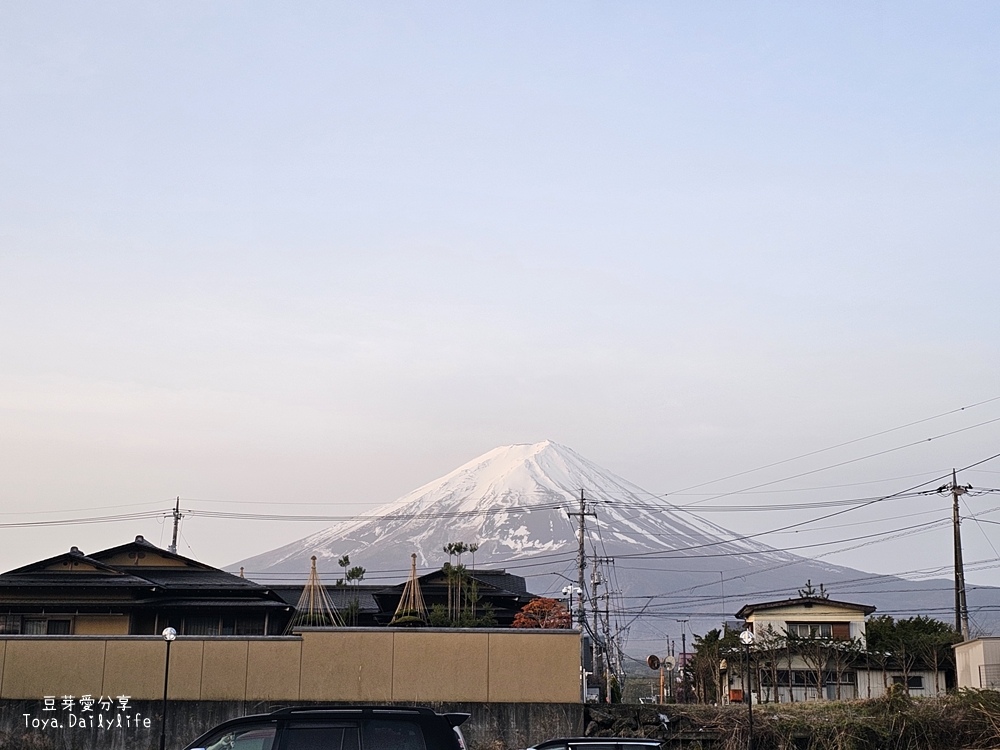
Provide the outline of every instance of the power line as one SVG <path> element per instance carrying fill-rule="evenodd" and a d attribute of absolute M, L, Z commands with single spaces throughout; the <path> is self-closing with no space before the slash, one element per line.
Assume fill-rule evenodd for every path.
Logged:
<path fill-rule="evenodd" d="M 0 528 L 21 528 L 78 525 L 131 521 L 167 517 L 171 513 L 160 511 L 150 511 L 148 512 L 112 515 L 81 517 L 34 521 L 8 522 L 0 523 Z"/>
<path fill-rule="evenodd" d="M 914 426 L 958 413 L 989 403 L 1000 400 L 1000 396 L 996 396 L 965 406 L 911 422 L 840 443 L 825 448 L 819 449 L 751 469 L 742 471 L 717 479 L 689 486 L 673 493 L 666 493 L 666 495 L 681 493 L 695 489 L 760 471 L 830 451 Z"/>
<path fill-rule="evenodd" d="M 681 551 L 687 551 L 748 541 L 759 537 L 805 526 L 863 508 L 879 502 L 883 502 L 946 478 L 950 475 L 944 475 L 894 493 L 877 498 L 867 502 L 827 514 L 814 519 L 799 522 L 775 529 L 736 537 L 731 539 L 690 546 Z M 1000 452 L 962 468 L 961 471 L 983 464 L 1000 457 Z M 655 551 L 647 553 L 635 553 L 630 557 L 657 557 L 661 552 Z"/>
<path fill-rule="evenodd" d="M 793 479 L 800 478 L 865 460 L 895 452 L 926 443 L 993 423 L 1000 422 L 1000 416 L 977 424 L 961 428 L 902 445 L 850 459 L 833 464 L 786 477 L 762 483 L 740 490 L 722 493 L 711 497 L 688 504 L 689 506 L 704 503 L 712 500 L 766 487 Z M 918 487 L 926 483 L 921 483 Z"/>

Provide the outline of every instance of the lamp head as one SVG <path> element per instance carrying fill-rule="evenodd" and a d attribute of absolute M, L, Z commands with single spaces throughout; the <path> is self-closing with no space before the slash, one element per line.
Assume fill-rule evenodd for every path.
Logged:
<path fill-rule="evenodd" d="M 161 634 L 164 640 L 168 642 L 175 640 L 177 636 L 177 632 L 175 628 L 171 627 L 168 627 L 163 630 Z"/>

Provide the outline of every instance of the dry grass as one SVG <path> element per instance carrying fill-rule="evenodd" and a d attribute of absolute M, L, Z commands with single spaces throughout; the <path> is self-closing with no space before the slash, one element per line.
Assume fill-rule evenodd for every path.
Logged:
<path fill-rule="evenodd" d="M 754 750 L 985 750 L 1000 747 L 1000 693 L 989 691 L 965 691 L 939 699 L 911 699 L 900 691 L 875 700 L 758 705 L 753 710 Z M 668 740 L 668 747 L 689 750 L 747 750 L 749 726 L 747 710 L 742 706 L 676 706 L 619 708 L 613 725 L 615 734 L 654 736 Z M 671 718 L 667 729 L 658 724 L 657 715 L 661 710 Z"/>

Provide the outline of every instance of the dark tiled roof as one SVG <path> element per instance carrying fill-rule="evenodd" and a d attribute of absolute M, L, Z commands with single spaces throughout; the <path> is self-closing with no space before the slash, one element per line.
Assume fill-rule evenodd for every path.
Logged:
<path fill-rule="evenodd" d="M 224 572 L 211 569 L 196 570 L 181 568 L 143 568 L 137 566 L 134 570 L 116 575 L 107 575 L 99 573 L 41 570 L 19 573 L 7 573 L 0 576 L 0 589 L 9 589 L 17 587 L 55 587 L 138 588 L 158 587 L 168 589 L 199 590 L 207 589 L 262 593 L 270 589 L 259 584 Z"/>
<path fill-rule="evenodd" d="M 517 594 L 526 594 L 527 590 L 525 580 L 523 577 L 510 574 L 502 571 L 470 571 L 471 577 L 480 582 L 486 583 L 499 589 Z"/>
<path fill-rule="evenodd" d="M 215 569 L 161 568 L 144 568 L 138 565 L 135 570 L 135 574 L 152 583 L 167 588 L 223 588 L 264 591 L 270 588 L 260 584 L 220 570 Z"/>
<path fill-rule="evenodd" d="M 172 606 L 187 609 L 200 609 L 204 608 L 221 609 L 243 609 L 250 608 L 257 610 L 263 608 L 272 609 L 284 609 L 289 606 L 286 602 L 256 599 L 207 598 L 203 599 L 179 598 L 139 600 L 131 603 L 141 608 L 148 607 L 158 609 L 168 608 Z"/>
<path fill-rule="evenodd" d="M 818 597 L 797 597 L 786 599 L 745 605 L 736 613 L 736 617 L 743 619 L 758 611 L 794 606 L 800 606 L 807 608 L 814 606 L 832 606 L 838 608 L 858 611 L 867 615 L 877 610 L 875 606 L 840 601 Z"/>
<path fill-rule="evenodd" d="M 379 612 L 380 610 L 374 594 L 384 588 L 380 586 L 366 586 L 348 587 L 326 586 L 326 590 L 337 611 L 343 611 L 357 598 L 360 612 L 369 613 Z M 281 586 L 270 587 L 283 601 L 294 607 L 296 607 L 304 589 L 304 585 L 292 586 Z"/>
<path fill-rule="evenodd" d="M 20 587 L 42 588 L 51 587 L 124 588 L 149 587 L 155 585 L 147 579 L 127 574 L 115 575 L 107 575 L 95 573 L 60 571 L 33 571 L 22 573 L 6 573 L 0 576 L 0 589 L 10 589 Z"/>
<path fill-rule="evenodd" d="M 74 546 L 67 552 L 8 571 L 0 575 L 0 579 L 6 576 L 17 575 L 43 571 L 47 573 L 54 572 L 47 569 L 60 563 L 74 564 L 81 563 L 92 566 L 104 571 L 106 575 L 116 575 L 117 569 L 102 562 L 86 555 Z"/>

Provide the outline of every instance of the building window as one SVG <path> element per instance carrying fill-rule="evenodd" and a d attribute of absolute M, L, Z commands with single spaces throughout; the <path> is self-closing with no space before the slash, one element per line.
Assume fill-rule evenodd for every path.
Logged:
<path fill-rule="evenodd" d="M 833 623 L 788 623 L 788 632 L 790 636 L 801 638 L 833 638 Z"/>
<path fill-rule="evenodd" d="M 72 620 L 67 618 L 24 617 L 20 615 L 0 615 L 0 634 L 49 635 L 70 635 L 72 631 Z"/>
<path fill-rule="evenodd" d="M 894 685 L 905 685 L 908 690 L 922 690 L 924 686 L 923 683 L 923 676 L 919 675 L 913 675 L 906 677 L 902 675 L 893 675 L 891 679 Z"/>
<path fill-rule="evenodd" d="M 47 632 L 47 623 L 45 619 L 30 618 L 26 618 L 23 620 L 22 631 L 24 635 L 45 635 Z"/>
<path fill-rule="evenodd" d="M 790 637 L 805 638 L 819 638 L 839 640 L 849 640 L 851 636 L 851 627 L 850 622 L 811 622 L 809 623 L 787 623 L 787 632 Z"/>
<path fill-rule="evenodd" d="M 223 619 L 221 635 L 238 636 L 256 636 L 265 635 L 264 625 L 265 623 L 263 618 L 255 617 L 229 617 Z"/>
<path fill-rule="evenodd" d="M 4 615 L 0 615 L 0 634 L 21 634 L 21 619 L 19 615 L 13 615 L 8 614 Z"/>
<path fill-rule="evenodd" d="M 185 617 L 185 627 L 184 631 L 185 635 L 219 635 L 220 629 L 219 617 L 193 616 Z"/>
<path fill-rule="evenodd" d="M 71 631 L 71 621 L 68 619 L 48 619 L 46 627 L 46 634 L 51 635 L 70 635 Z"/>
<path fill-rule="evenodd" d="M 236 635 L 249 636 L 259 636 L 264 635 L 264 622 L 263 618 L 238 618 L 236 622 Z"/>

